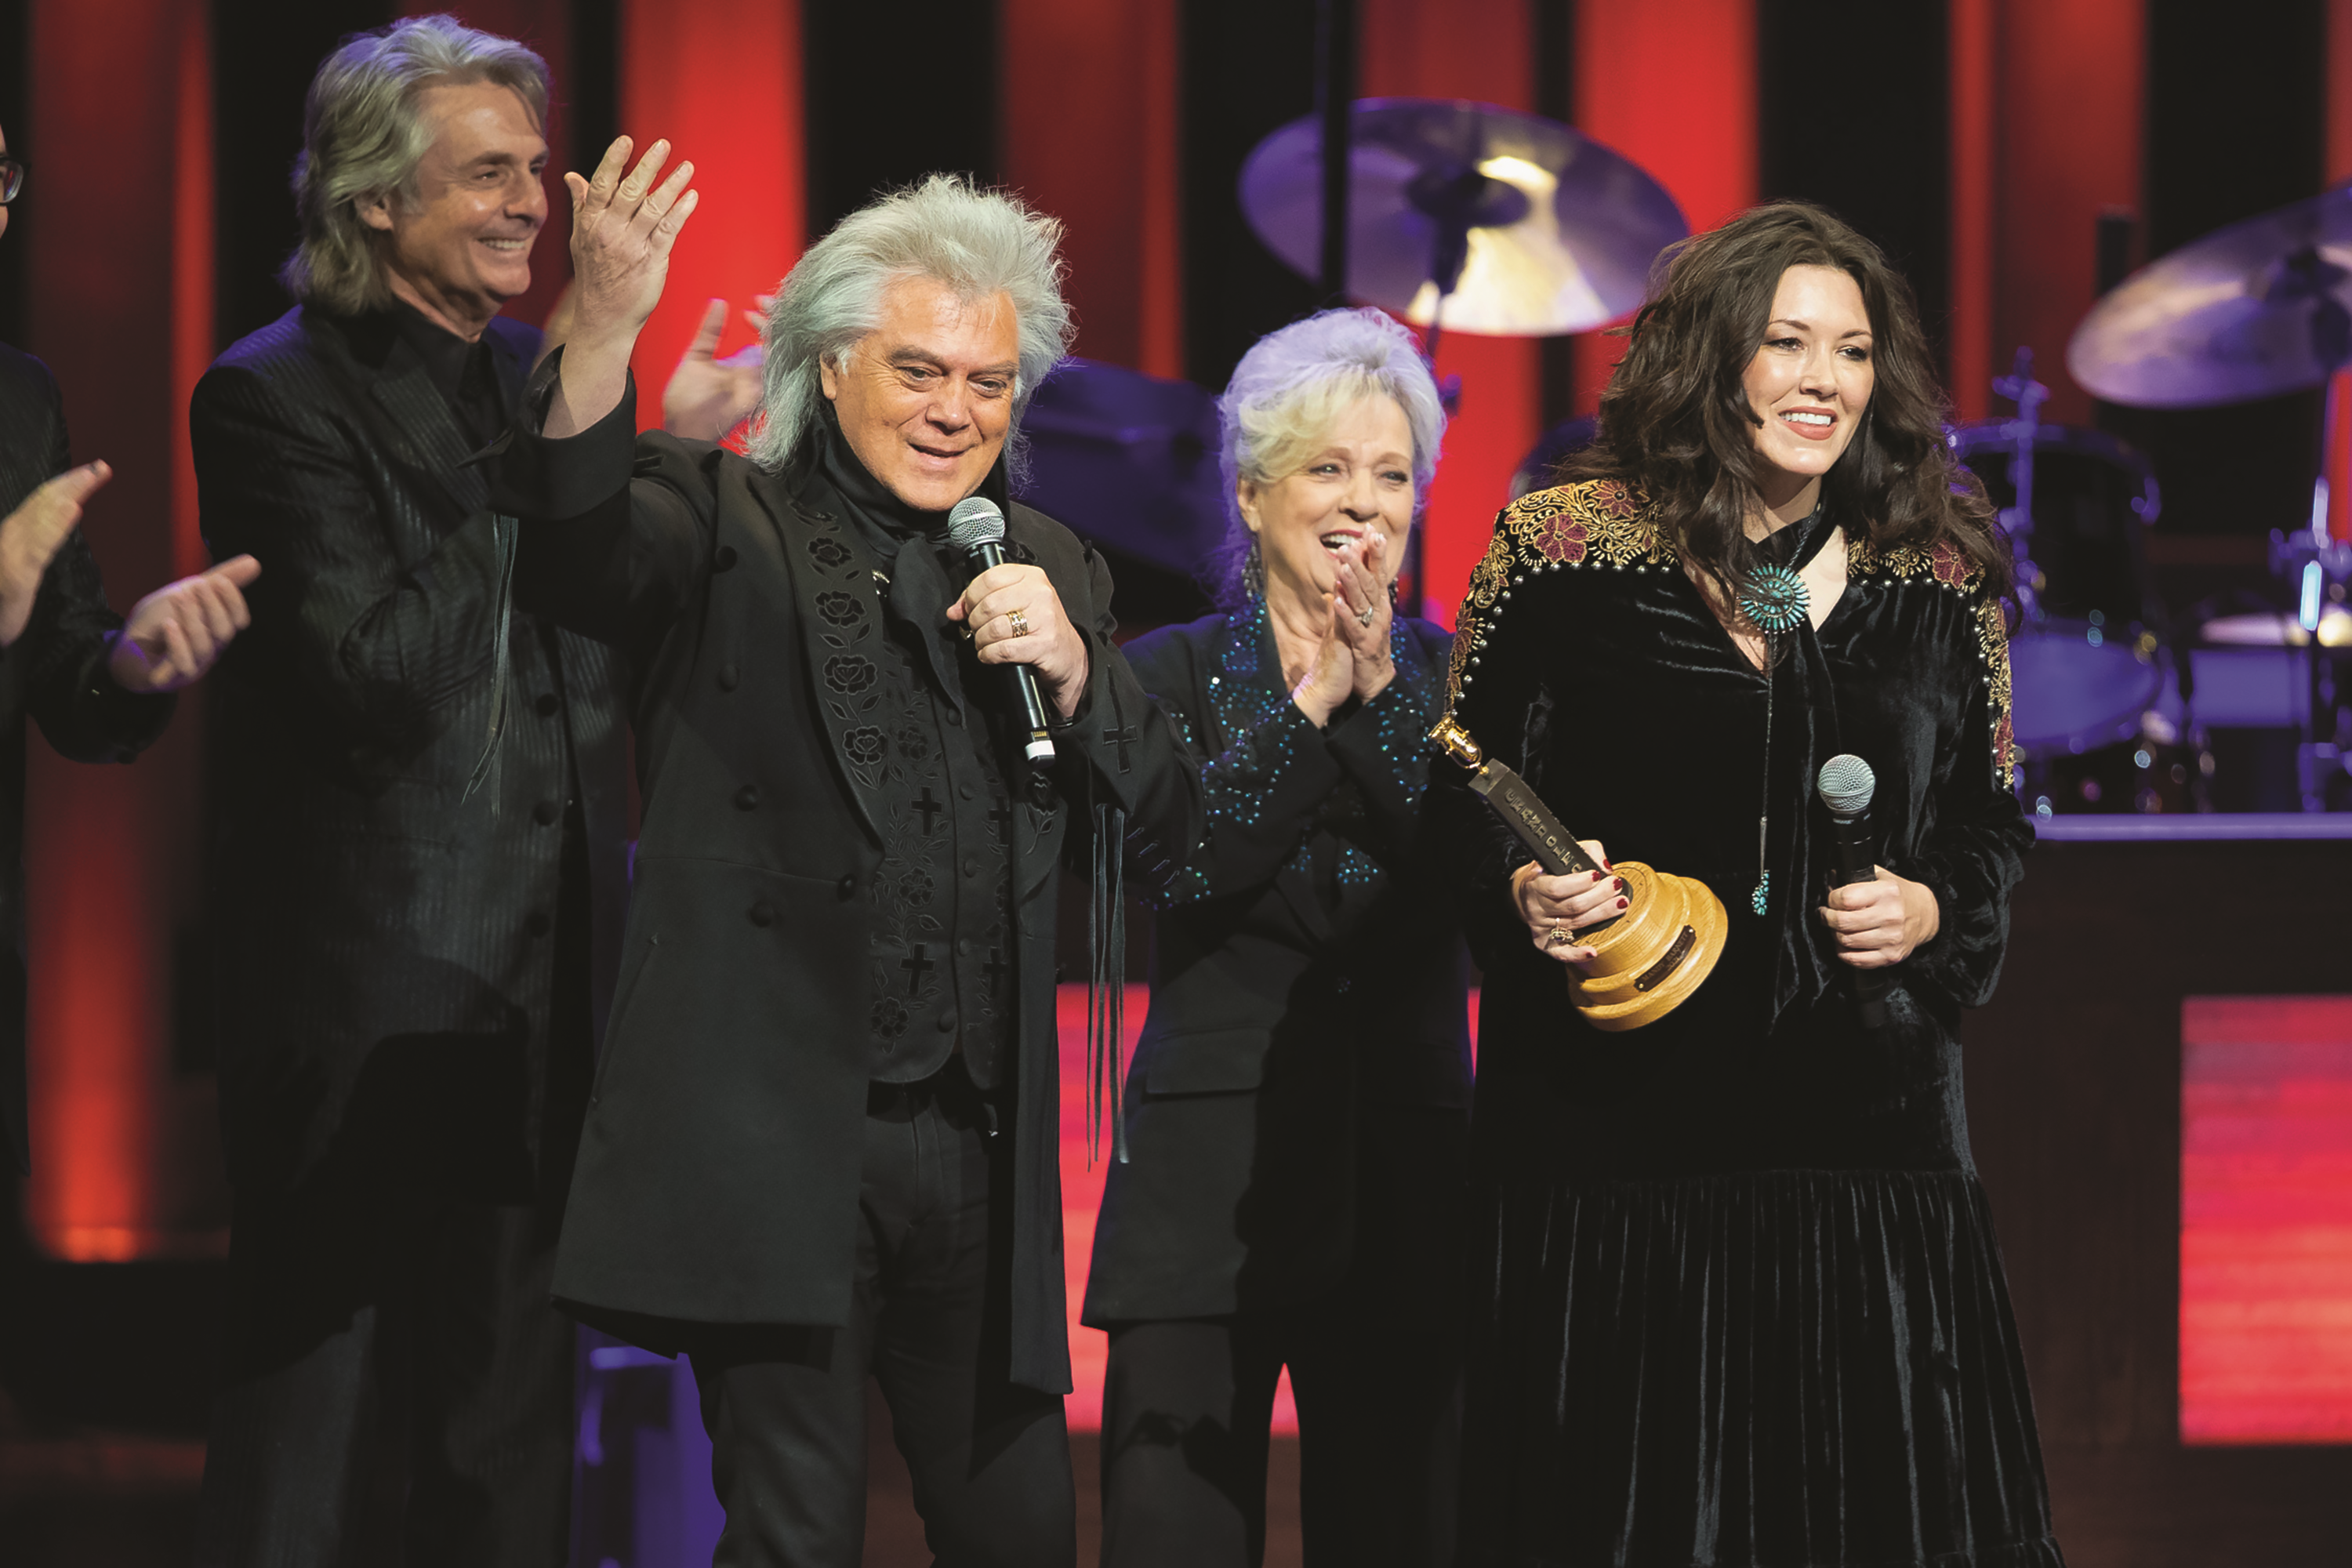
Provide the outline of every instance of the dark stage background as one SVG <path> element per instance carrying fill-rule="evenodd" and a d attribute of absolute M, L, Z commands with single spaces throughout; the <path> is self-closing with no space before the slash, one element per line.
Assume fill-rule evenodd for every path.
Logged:
<path fill-rule="evenodd" d="M 2155 415 L 2099 406 L 2063 374 L 2065 339 L 2105 283 L 2202 234 L 2352 176 L 2352 0 L 2286 0 L 2231 9 L 2178 0 L 1359 0 L 1356 92 L 1480 99 L 1564 118 L 1654 172 L 1702 228 L 1763 197 L 1820 199 L 1876 237 L 1913 278 L 1961 418 L 2003 412 L 1987 384 L 2028 343 L 2054 395 L 2045 418 L 2115 429 L 2152 455 L 2167 501 L 2151 544 L 2159 588 L 2175 605 L 2271 593 L 2263 540 L 2305 518 L 2317 448 L 2315 393 L 2205 413 Z M 1255 337 L 1326 302 L 1252 239 L 1233 196 L 1240 161 L 1263 135 L 1313 108 L 1314 0 L 484 0 L 457 13 L 539 47 L 556 72 L 552 222 L 518 317 L 540 320 L 564 283 L 561 168 L 587 167 L 613 132 L 671 136 L 701 168 L 704 197 L 636 369 L 657 386 L 709 296 L 747 304 L 823 229 L 877 190 L 943 167 L 1012 184 L 1066 221 L 1081 355 L 1216 388 Z M 200 942 L 202 691 L 162 745 L 132 769 L 73 769 L 35 747 L 29 843 L 36 1164 L 0 1229 L 0 1542 L 38 1497 L 95 1487 L 123 1541 L 173 1542 L 195 1471 L 225 1215 Z M 308 77 L 338 37 L 397 14 L 362 0 L 0 0 L 0 123 L 33 174 L 0 247 L 0 337 L 47 359 L 63 384 L 79 458 L 105 456 L 119 471 L 88 525 L 118 605 L 201 561 L 184 431 L 187 391 L 215 353 L 288 308 L 272 277 L 295 236 L 287 184 Z M 2172 1432 L 2168 1182 L 2178 1182 L 2178 1027 L 2157 1006 L 2085 1011 L 2079 988 L 2129 988 L 2165 945 L 2169 876 L 2126 849 L 2037 856 L 2018 929 L 2070 961 L 2020 960 L 2000 1002 L 1971 1024 L 1975 1136 L 2004 1227 L 2049 1442 L 2062 1537 L 2077 1565 L 2340 1562 L 2352 1521 L 2344 1448 L 2184 1454 Z M 1591 408 L 1612 353 L 1601 334 L 1542 342 L 1447 336 L 1440 368 L 1465 383 L 1424 539 L 1431 600 L 1448 616 L 1518 458 L 1551 422 Z M 2266 960 L 2266 986 L 2340 986 L 2344 867 L 2284 854 L 2276 872 L 2328 934 Z M 1192 614 L 1185 584 L 1138 573 L 1129 613 L 1139 621 Z M 2118 1228 L 2105 1196 L 2123 1181 L 2135 1222 Z"/>

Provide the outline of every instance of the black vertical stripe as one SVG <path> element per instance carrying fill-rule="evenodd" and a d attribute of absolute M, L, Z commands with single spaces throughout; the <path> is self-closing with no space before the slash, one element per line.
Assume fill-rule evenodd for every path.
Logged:
<path fill-rule="evenodd" d="M 2145 255 L 2157 258 L 2227 225 L 2315 195 L 2324 177 L 2326 6 L 2321 0 L 2290 0 L 2231 11 L 2225 25 L 2211 6 L 2185 0 L 2148 0 L 2144 156 Z M 2313 391 L 2211 409 L 2158 411 L 2101 407 L 2101 421 L 2152 456 L 2164 493 L 2163 533 L 2263 533 L 2307 524 L 2318 459 L 2321 393 Z M 2221 580 L 2210 570 L 2179 574 L 2177 597 L 2210 593 Z M 2258 567 L 2230 574 L 2236 589 L 2284 595 Z"/>
<path fill-rule="evenodd" d="M 282 315 L 291 304 L 276 275 L 300 236 L 289 184 L 295 161 L 302 147 L 304 97 L 320 62 L 347 35 L 384 26 L 395 16 L 391 0 L 319 0 L 291 8 L 273 0 L 216 0 L 214 6 L 215 221 L 215 342 L 232 342 Z"/>
<path fill-rule="evenodd" d="M 1530 0 L 1532 102 L 1537 114 L 1572 126 L 1576 121 L 1574 44 L 1578 0 Z M 1547 430 L 1575 414 L 1576 387 L 1573 336 L 1557 335 L 1539 340 L 1540 426 Z"/>
<path fill-rule="evenodd" d="M 817 237 L 877 195 L 933 172 L 967 173 L 986 184 L 998 179 L 998 26 L 993 0 L 958 4 L 944 0 L 903 0 L 892 5 L 816 3 L 803 5 L 808 232 Z"/>
<path fill-rule="evenodd" d="M 1272 130 L 1314 111 L 1315 5 L 1312 0 L 1186 0 L 1182 9 L 1181 123 L 1185 363 L 1188 378 L 1211 388 L 1222 388 L 1240 357 L 1258 337 L 1325 304 L 1315 284 L 1291 272 L 1250 232 L 1236 195 L 1239 173 L 1251 150 Z"/>
<path fill-rule="evenodd" d="M 570 142 L 568 169 L 593 170 L 612 141 L 620 133 L 618 84 L 620 0 L 572 0 L 570 81 L 557 83 L 560 96 L 569 107 Z M 568 222 L 568 214 L 558 202 L 558 210 L 551 214 L 551 223 Z M 567 156 L 565 149 L 555 149 L 556 157 Z"/>
<path fill-rule="evenodd" d="M 1887 5 L 1864 0 L 1758 0 L 1757 30 L 1759 190 L 1763 199 L 1797 198 L 1822 204 L 1877 243 L 1910 281 L 1937 359 L 1948 365 L 1950 279 L 1948 18 L 1944 2 Z"/>
<path fill-rule="evenodd" d="M 0 130 L 7 133 L 9 149 L 31 161 L 37 156 L 28 142 L 26 47 L 28 37 L 27 0 L 0 0 Z M 22 237 L 0 237 L 0 342 L 22 345 L 27 326 Z M 11 226 L 37 210 L 35 182 L 28 178 L 26 193 L 10 211 Z"/>

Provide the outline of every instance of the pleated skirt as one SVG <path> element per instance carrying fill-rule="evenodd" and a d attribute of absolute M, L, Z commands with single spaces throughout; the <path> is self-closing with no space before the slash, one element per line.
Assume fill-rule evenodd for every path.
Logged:
<path fill-rule="evenodd" d="M 1462 1568 L 2061 1568 L 2022 1360 L 1984 1195 L 1974 1176 L 1958 1173 L 1786 1171 L 1626 1181 L 1561 1178 L 1505 1185 L 1492 1194 L 1472 1245 L 1482 1278 L 1471 1310 L 1463 1474 Z"/>

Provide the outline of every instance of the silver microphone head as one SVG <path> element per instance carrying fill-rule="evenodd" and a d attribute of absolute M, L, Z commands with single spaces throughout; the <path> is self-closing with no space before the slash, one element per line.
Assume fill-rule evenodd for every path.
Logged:
<path fill-rule="evenodd" d="M 1005 533 L 1005 521 L 996 504 L 985 497 L 974 494 L 956 503 L 949 513 L 948 542 L 958 550 L 968 553 L 980 545 L 1002 540 Z"/>
<path fill-rule="evenodd" d="M 1833 816 L 1846 817 L 1857 816 L 1869 808 L 1875 792 L 1875 776 L 1868 763 L 1851 753 L 1835 756 L 1823 764 L 1818 777 L 1818 792 L 1822 802 Z"/>

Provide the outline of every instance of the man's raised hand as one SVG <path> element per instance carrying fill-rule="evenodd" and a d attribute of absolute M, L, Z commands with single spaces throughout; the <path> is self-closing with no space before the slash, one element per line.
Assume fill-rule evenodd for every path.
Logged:
<path fill-rule="evenodd" d="M 0 647 L 15 643 L 29 621 L 46 570 L 81 518 L 84 502 L 112 476 L 109 465 L 97 461 L 61 473 L 38 487 L 0 523 Z"/>
<path fill-rule="evenodd" d="M 564 178 L 574 205 L 572 249 L 574 268 L 573 311 L 557 395 L 547 420 L 546 435 L 559 437 L 575 434 L 607 416 L 621 399 L 636 336 L 660 300 L 673 242 L 698 203 L 698 193 L 688 187 L 694 165 L 683 162 L 665 178 L 660 177 L 672 148 L 667 140 L 656 140 L 635 167 L 624 174 L 634 142 L 625 135 L 613 142 L 591 179 L 571 172 Z"/>

